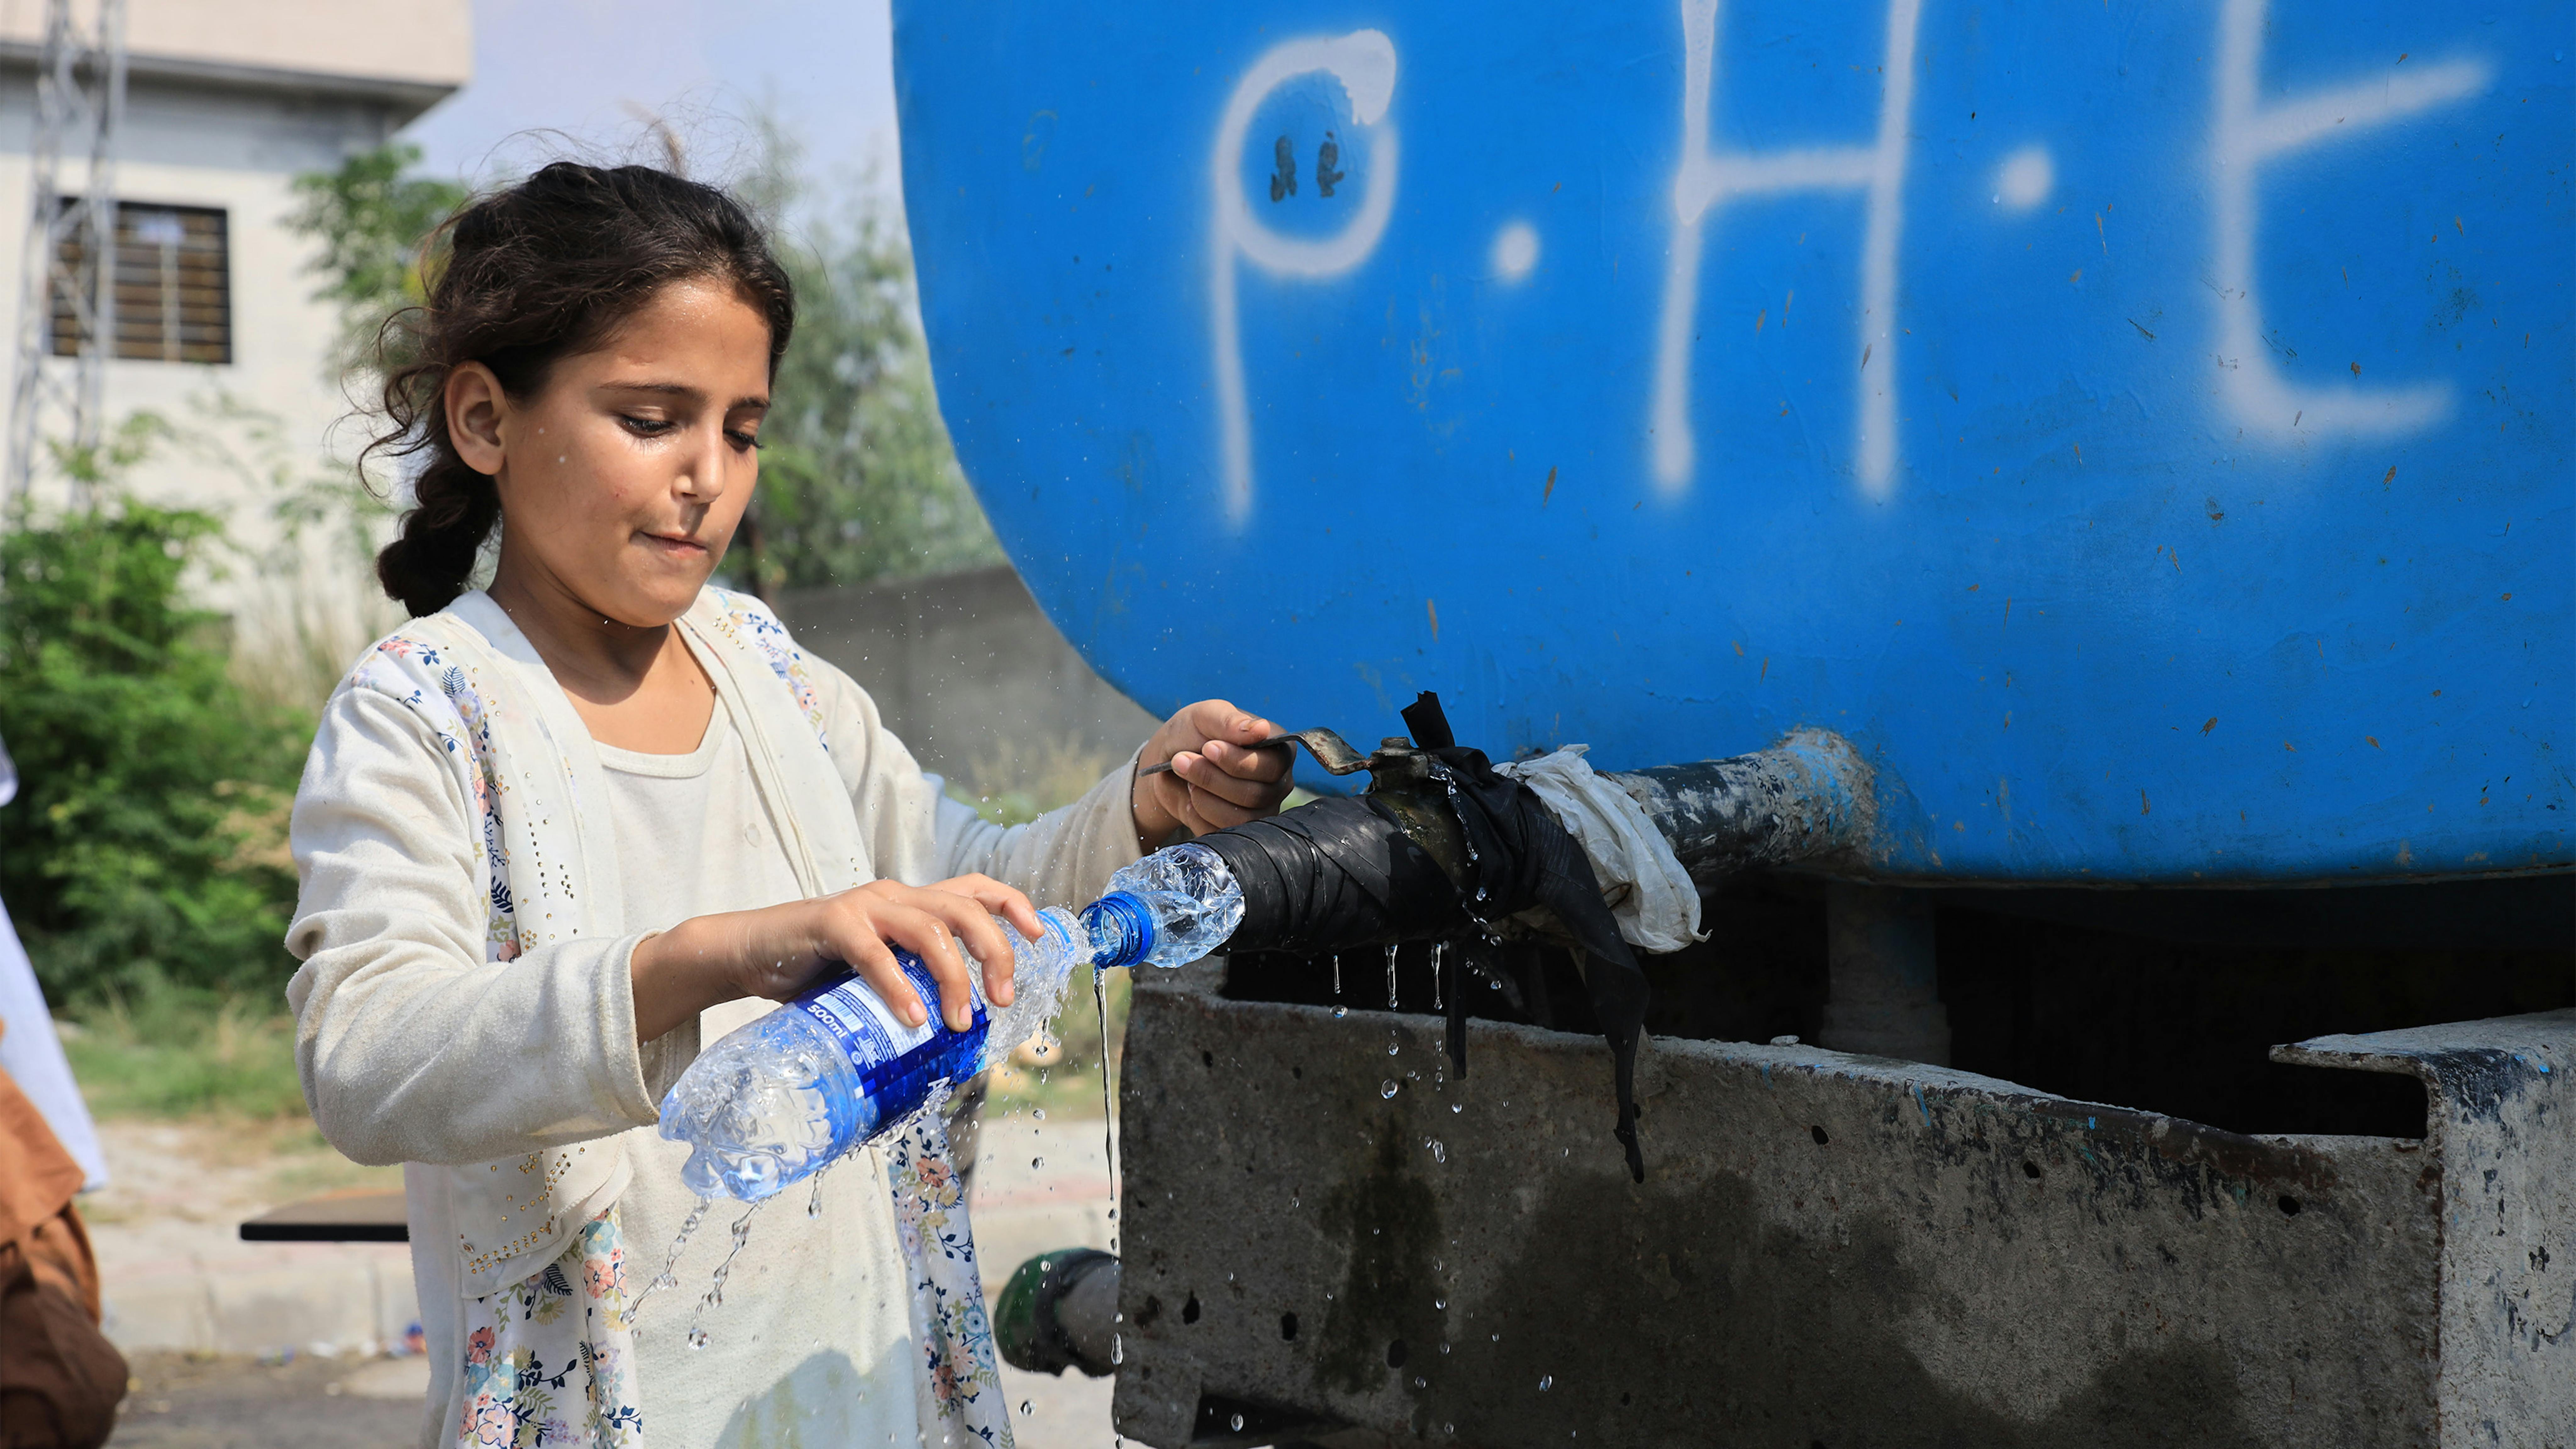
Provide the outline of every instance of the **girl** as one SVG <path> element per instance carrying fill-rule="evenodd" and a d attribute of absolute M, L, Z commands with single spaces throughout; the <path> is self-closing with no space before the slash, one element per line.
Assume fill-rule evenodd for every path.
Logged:
<path fill-rule="evenodd" d="M 381 449 L 420 456 L 416 507 L 378 561 L 381 582 L 416 617 L 367 653 L 326 707 L 295 806 L 291 836 L 303 890 L 287 945 L 303 963 L 290 987 L 304 1090 L 323 1133 L 355 1161 L 404 1164 L 413 1261 L 433 1372 L 427 1444 L 663 1444 L 1009 1442 L 965 1217 L 936 1116 L 820 1178 L 814 1217 L 776 1209 L 740 1250 L 701 1349 L 687 1346 L 695 1286 L 671 1290 L 640 1332 L 626 1314 L 696 1203 L 678 1177 L 685 1150 L 654 1133 L 659 1098 L 700 1048 L 844 961 L 916 1025 L 934 1008 L 965 1025 L 974 962 L 997 1003 L 1010 999 L 1012 947 L 994 916 L 1035 937 L 1031 896 L 1080 904 L 1149 843 L 1270 813 L 1288 789 L 1281 755 L 1243 748 L 1275 731 L 1220 700 L 1188 706 L 1078 803 L 1008 831 L 943 798 L 846 675 L 802 653 L 760 602 L 706 585 L 751 497 L 768 390 L 794 321 L 791 288 L 754 221 L 724 193 L 649 168 L 555 164 L 455 217 L 449 257 L 414 323 L 419 360 L 389 374 Z M 920 954 L 941 1000 L 921 1002 L 896 969 L 890 945 Z M 678 1266 L 694 1285 L 733 1244 L 714 1230 Z M 496 523 L 500 553 L 488 591 L 463 590 Z"/>

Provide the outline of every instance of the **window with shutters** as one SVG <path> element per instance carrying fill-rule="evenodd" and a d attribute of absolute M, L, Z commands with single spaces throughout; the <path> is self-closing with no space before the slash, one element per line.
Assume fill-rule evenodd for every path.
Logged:
<path fill-rule="evenodd" d="M 232 362 L 227 214 L 220 209 L 119 202 L 113 263 L 115 358 L 221 364 Z M 88 342 L 68 297 L 55 293 L 51 318 L 51 351 L 58 356 L 76 356 Z M 77 276 L 88 240 L 85 230 L 63 237 L 61 260 L 64 272 Z"/>

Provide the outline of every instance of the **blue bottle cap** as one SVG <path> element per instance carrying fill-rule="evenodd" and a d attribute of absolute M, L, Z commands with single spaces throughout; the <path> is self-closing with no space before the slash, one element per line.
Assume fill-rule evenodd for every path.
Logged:
<path fill-rule="evenodd" d="M 1156 944 L 1157 934 L 1153 913 L 1139 897 L 1122 890 L 1105 896 L 1083 910 L 1082 919 L 1092 941 L 1099 943 L 1091 962 L 1097 967 L 1130 967 L 1144 960 Z"/>

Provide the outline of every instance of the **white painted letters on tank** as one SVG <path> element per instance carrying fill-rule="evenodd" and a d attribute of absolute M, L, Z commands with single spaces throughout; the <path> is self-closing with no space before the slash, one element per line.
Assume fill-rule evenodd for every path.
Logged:
<path fill-rule="evenodd" d="M 1687 489 L 1695 466 L 1691 369 L 1705 218 L 1736 198 L 1802 191 L 1860 191 L 1867 199 L 1862 258 L 1862 310 L 1852 351 L 1857 407 L 1856 444 L 1859 480 L 1872 497 L 1886 496 L 1897 455 L 1895 377 L 1898 330 L 1895 325 L 1896 249 L 1903 221 L 1900 190 L 1906 171 L 1919 0 L 1890 0 L 1886 17 L 1882 94 L 1876 138 L 1868 145 L 1823 146 L 1752 153 L 1712 150 L 1708 133 L 1717 92 L 1723 0 L 1681 0 L 1686 80 L 1681 111 L 1681 157 L 1672 186 L 1672 232 L 1660 320 L 1650 421 L 1654 479 L 1667 496 Z"/>
<path fill-rule="evenodd" d="M 2451 390 L 2447 383 L 2422 383 L 2402 388 L 2296 387 L 2283 376 L 2264 346 L 2262 312 L 2255 290 L 2260 173 L 2273 160 L 2472 96 L 2487 83 L 2492 67 L 2477 59 L 2415 64 L 2379 78 L 2263 104 L 2259 97 L 2268 0 L 2226 0 L 2221 16 L 2211 138 L 2213 290 L 2222 396 L 2236 423 L 2254 435 L 2285 442 L 2297 429 L 2379 436 L 2412 431 L 2437 422 L 2450 410 Z"/>
<path fill-rule="evenodd" d="M 1365 28 L 1341 37 L 1285 41 L 1266 52 L 1240 79 L 1223 113 L 1211 155 L 1211 325 L 1222 442 L 1222 485 L 1226 520 L 1238 530 L 1249 520 L 1254 483 L 1250 421 L 1246 397 L 1236 288 L 1238 258 L 1275 276 L 1314 279 L 1346 273 L 1371 255 L 1386 227 L 1398 183 L 1397 137 L 1386 116 L 1396 81 L 1397 55 L 1385 33 Z M 1284 236 L 1267 227 L 1248 206 L 1238 174 L 1243 146 L 1258 105 L 1284 82 L 1316 71 L 1331 75 L 1343 86 L 1353 125 L 1373 127 L 1371 156 L 1357 213 L 1340 231 L 1315 240 Z"/>

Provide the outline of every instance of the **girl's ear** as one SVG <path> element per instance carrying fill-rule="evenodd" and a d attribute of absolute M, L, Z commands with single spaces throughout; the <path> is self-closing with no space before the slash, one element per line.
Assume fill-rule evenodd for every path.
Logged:
<path fill-rule="evenodd" d="M 481 362 L 464 362 L 450 370 L 441 394 L 450 439 L 461 462 L 478 473 L 496 476 L 504 467 L 505 455 L 501 438 L 501 424 L 508 411 L 508 399 L 495 374 Z"/>

